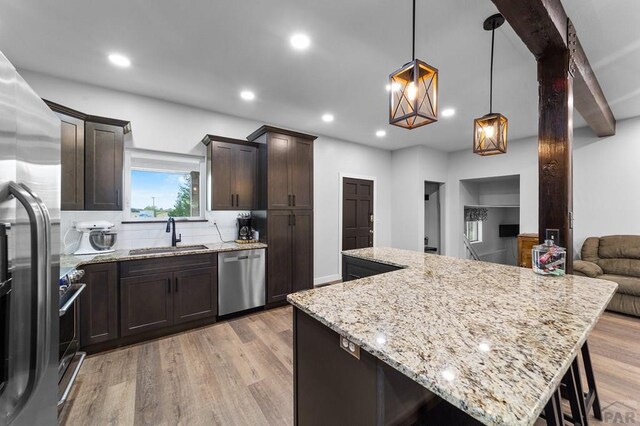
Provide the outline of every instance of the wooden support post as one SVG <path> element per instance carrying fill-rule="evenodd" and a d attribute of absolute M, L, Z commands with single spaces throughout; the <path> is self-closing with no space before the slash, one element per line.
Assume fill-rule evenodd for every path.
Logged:
<path fill-rule="evenodd" d="M 570 72 L 570 53 L 568 49 L 558 49 L 538 57 L 539 104 L 539 122 L 538 145 L 539 169 L 539 239 L 544 242 L 547 229 L 556 229 L 560 232 L 557 244 L 567 248 L 567 273 L 572 273 L 573 246 L 572 217 L 573 202 L 572 173 L 573 105 L 573 78 Z"/>

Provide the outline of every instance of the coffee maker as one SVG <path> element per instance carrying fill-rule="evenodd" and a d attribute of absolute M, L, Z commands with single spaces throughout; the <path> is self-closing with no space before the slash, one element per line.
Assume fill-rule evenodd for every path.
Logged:
<path fill-rule="evenodd" d="M 252 227 L 251 226 L 252 219 L 250 213 L 245 213 L 243 214 L 239 214 L 237 218 L 237 223 L 238 233 L 237 240 L 242 241 L 248 241 L 253 239 Z"/>

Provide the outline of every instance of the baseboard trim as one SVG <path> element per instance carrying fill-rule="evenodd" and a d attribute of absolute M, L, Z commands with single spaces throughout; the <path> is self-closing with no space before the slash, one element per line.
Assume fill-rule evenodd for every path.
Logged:
<path fill-rule="evenodd" d="M 337 274 L 333 274 L 335 275 L 323 276 L 325 277 L 319 277 L 314 279 L 314 287 L 318 287 L 341 280 L 342 279 L 341 275 Z"/>

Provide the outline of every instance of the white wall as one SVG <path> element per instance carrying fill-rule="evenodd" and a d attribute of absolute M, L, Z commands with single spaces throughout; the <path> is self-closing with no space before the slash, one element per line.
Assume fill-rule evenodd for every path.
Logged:
<path fill-rule="evenodd" d="M 618 122 L 615 136 L 604 138 L 598 138 L 588 129 L 581 129 L 574 134 L 574 246 L 575 254 L 579 256 L 583 242 L 587 237 L 617 234 L 633 234 L 640 235 L 640 164 L 640 116 Z"/>
<path fill-rule="evenodd" d="M 264 123 L 223 114 L 156 99 L 74 82 L 24 70 L 18 71 L 41 97 L 89 114 L 129 120 L 132 124 L 131 138 L 126 141 L 127 146 L 169 152 L 205 155 L 204 146 L 199 142 L 205 134 L 215 134 L 228 137 L 243 139 Z M 391 152 L 320 136 L 314 144 L 315 205 L 314 258 L 316 283 L 326 279 L 338 279 L 339 242 L 337 238 L 339 213 L 338 173 L 355 173 L 367 176 L 377 177 L 376 200 L 376 244 L 381 245 L 390 245 L 390 194 Z M 66 213 L 67 228 L 72 221 L 83 219 L 87 214 L 116 222 L 124 235 L 119 234 L 120 246 L 130 248 L 138 242 L 142 245 L 166 245 L 163 224 L 123 225 L 118 223 L 122 217 L 122 213 L 105 212 L 101 213 Z M 178 228 L 190 243 L 218 241 L 216 230 L 205 223 L 192 224 L 179 223 Z M 235 213 L 227 214 L 215 212 L 225 239 L 232 235 Z M 145 240 L 137 240 L 136 235 L 149 236 Z M 72 235 L 68 235 L 68 244 L 72 242 Z"/>
<path fill-rule="evenodd" d="M 424 239 L 424 207 L 424 181 L 445 183 L 447 175 L 447 153 L 421 146 L 409 148 L 393 151 L 391 155 L 392 185 L 391 201 L 392 205 L 391 216 L 392 220 L 391 231 L 391 243 L 392 247 L 414 250 L 423 251 Z M 441 202 L 444 206 L 446 184 L 440 187 Z M 446 222 L 446 216 L 442 215 L 443 227 Z M 446 243 L 441 243 L 441 251 Z"/>
<path fill-rule="evenodd" d="M 618 122 L 616 136 L 598 139 L 589 128 L 577 129 L 574 133 L 574 249 L 577 257 L 586 237 L 614 234 L 640 234 L 640 182 L 640 116 Z M 537 138 L 533 137 L 511 142 L 507 154 L 489 157 L 481 157 L 473 154 L 470 149 L 449 154 L 449 163 L 447 183 L 447 217 L 461 217 L 461 195 L 459 180 L 466 179 L 520 174 L 520 232 L 538 233 L 538 175 Z M 460 238 L 463 231 L 461 221 L 449 220 L 446 235 L 447 248 L 446 255 L 458 256 L 464 252 Z"/>
<path fill-rule="evenodd" d="M 322 141 L 314 144 L 314 178 L 315 188 L 314 192 L 315 254 L 315 282 L 318 284 L 342 279 L 338 272 L 341 268 L 340 250 L 341 246 L 340 236 L 341 213 L 341 176 L 353 177 L 374 180 L 374 245 L 379 246 L 387 246 L 391 245 L 390 236 L 391 210 L 390 206 L 391 188 L 391 153 L 388 151 L 364 147 L 360 145 L 346 142 L 328 143 Z"/>
<path fill-rule="evenodd" d="M 479 189 L 476 188 L 474 198 L 464 193 L 464 187 L 460 184 L 460 180 L 503 176 L 520 175 L 520 232 L 537 232 L 538 224 L 538 190 L 537 141 L 534 137 L 526 140 L 512 141 L 509 145 L 507 154 L 485 157 L 474 154 L 471 149 L 450 153 L 447 179 L 446 208 L 448 218 L 445 235 L 446 246 L 445 255 L 464 257 L 465 253 L 462 237 L 464 232 L 463 225 L 463 206 L 471 204 L 480 204 Z"/>

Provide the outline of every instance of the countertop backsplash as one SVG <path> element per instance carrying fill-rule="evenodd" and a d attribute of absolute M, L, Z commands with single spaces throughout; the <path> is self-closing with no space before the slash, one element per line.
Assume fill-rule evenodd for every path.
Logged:
<path fill-rule="evenodd" d="M 119 211 L 61 211 L 61 252 L 65 254 L 73 253 L 77 248 L 81 234 L 75 230 L 74 224 L 81 221 L 104 220 L 111 222 L 115 225 L 114 231 L 118 234 L 114 249 L 132 249 L 137 248 L 171 246 L 171 234 L 166 232 L 166 223 L 123 223 L 123 213 Z M 211 222 L 211 218 L 215 218 L 216 222 L 225 241 L 233 241 L 237 238 L 236 218 L 239 213 L 249 213 L 245 211 L 209 211 L 205 213 L 206 222 L 176 222 L 176 234 L 182 234 L 182 240 L 181 245 L 221 242 L 220 236 Z"/>

